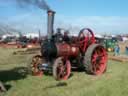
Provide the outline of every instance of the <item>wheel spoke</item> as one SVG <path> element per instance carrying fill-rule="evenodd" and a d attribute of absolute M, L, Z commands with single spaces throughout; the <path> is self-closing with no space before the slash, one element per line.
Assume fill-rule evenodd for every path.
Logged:
<path fill-rule="evenodd" d="M 99 63 L 102 64 L 105 62 L 104 57 L 101 57 L 101 59 Z"/>
<path fill-rule="evenodd" d="M 106 59 L 107 61 L 105 49 L 100 46 L 99 46 L 96 48 L 95 49 L 93 52 L 91 61 L 92 63 L 92 69 L 94 74 L 99 75 L 97 74 L 102 74 L 106 68 Z"/>
<path fill-rule="evenodd" d="M 93 43 L 95 42 L 95 38 L 93 33 L 91 29 L 87 28 L 83 29 L 82 29 L 79 34 L 78 37 L 78 41 L 80 45 L 80 48 L 82 52 L 85 52 L 88 46 Z M 89 44 L 89 42 L 90 42 L 90 43 Z"/>
<path fill-rule="evenodd" d="M 93 64 L 93 71 L 96 72 L 96 64 L 97 63 Z"/>
<path fill-rule="evenodd" d="M 61 60 L 58 65 L 58 73 L 57 71 L 58 75 L 57 77 L 60 79 L 64 77 L 66 75 L 64 74 L 66 70 L 65 71 L 66 67 L 65 69 L 66 65 L 65 67 L 66 63 L 65 65 Z"/>
<path fill-rule="evenodd" d="M 68 78 L 70 74 L 70 70 L 71 66 L 69 61 L 68 60 L 62 59 L 62 57 L 60 57 L 56 59 L 54 64 L 53 67 L 53 76 L 58 80 L 64 80 L 68 79 Z M 67 64 L 67 60 L 69 62 L 68 66 Z M 60 63 L 57 62 L 62 62 Z"/>
<path fill-rule="evenodd" d="M 38 55 L 32 58 L 32 62 L 30 66 L 32 74 L 35 75 L 41 75 L 42 71 L 38 69 L 38 64 L 41 64 L 42 63 L 42 59 L 41 56 Z"/>
<path fill-rule="evenodd" d="M 58 74 L 58 78 L 61 78 L 63 76 L 63 72 L 62 68 L 57 68 L 59 69 Z"/>

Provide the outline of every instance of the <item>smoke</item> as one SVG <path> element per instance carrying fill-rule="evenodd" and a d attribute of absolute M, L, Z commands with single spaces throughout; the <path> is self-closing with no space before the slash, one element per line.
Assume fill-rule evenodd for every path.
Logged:
<path fill-rule="evenodd" d="M 24 6 L 25 5 L 26 6 L 33 5 L 41 9 L 46 10 L 51 10 L 47 3 L 43 0 L 16 0 L 20 6 Z"/>

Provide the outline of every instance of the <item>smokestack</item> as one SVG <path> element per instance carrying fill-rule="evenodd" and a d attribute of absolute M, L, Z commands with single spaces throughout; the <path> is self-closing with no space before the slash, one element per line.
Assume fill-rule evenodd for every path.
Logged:
<path fill-rule="evenodd" d="M 51 10 L 50 10 L 48 11 L 47 12 L 48 16 L 48 20 L 47 24 L 48 22 L 47 27 L 47 33 L 48 39 L 51 39 L 53 34 L 54 29 L 53 31 L 54 23 L 54 18 L 55 12 Z"/>

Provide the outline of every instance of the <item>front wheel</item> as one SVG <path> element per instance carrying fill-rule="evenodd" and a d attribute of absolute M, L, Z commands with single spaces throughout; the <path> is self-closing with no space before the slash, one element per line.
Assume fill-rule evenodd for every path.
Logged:
<path fill-rule="evenodd" d="M 55 61 L 53 65 L 53 75 L 56 80 L 67 80 L 69 78 L 71 71 L 71 65 L 69 60 L 66 60 L 62 57 L 58 57 Z"/>
<path fill-rule="evenodd" d="M 43 75 L 43 71 L 38 68 L 39 64 L 42 64 L 43 62 L 42 56 L 38 55 L 37 55 L 33 57 L 31 62 L 32 63 L 28 64 L 28 73 L 35 76 L 39 76 Z"/>

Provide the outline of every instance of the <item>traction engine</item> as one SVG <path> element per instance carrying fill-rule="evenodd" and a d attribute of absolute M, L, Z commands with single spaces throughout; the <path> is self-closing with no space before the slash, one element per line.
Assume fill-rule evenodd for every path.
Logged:
<path fill-rule="evenodd" d="M 80 31 L 77 37 L 69 36 L 68 36 L 65 31 L 65 34 L 61 34 L 60 29 L 55 35 L 53 32 L 54 14 L 56 13 L 52 11 L 48 11 L 48 30 L 47 39 L 44 40 L 41 45 L 41 55 L 37 55 L 32 58 L 32 62 L 29 67 L 30 70 L 33 75 L 42 75 L 45 73 L 52 73 L 54 78 L 57 80 L 66 80 L 69 78 L 72 69 L 82 69 L 88 73 L 91 74 L 96 75 L 100 75 L 106 71 L 107 65 L 107 53 L 105 49 L 102 45 L 96 43 L 96 41 L 92 30 L 88 28 L 85 28 Z"/>

